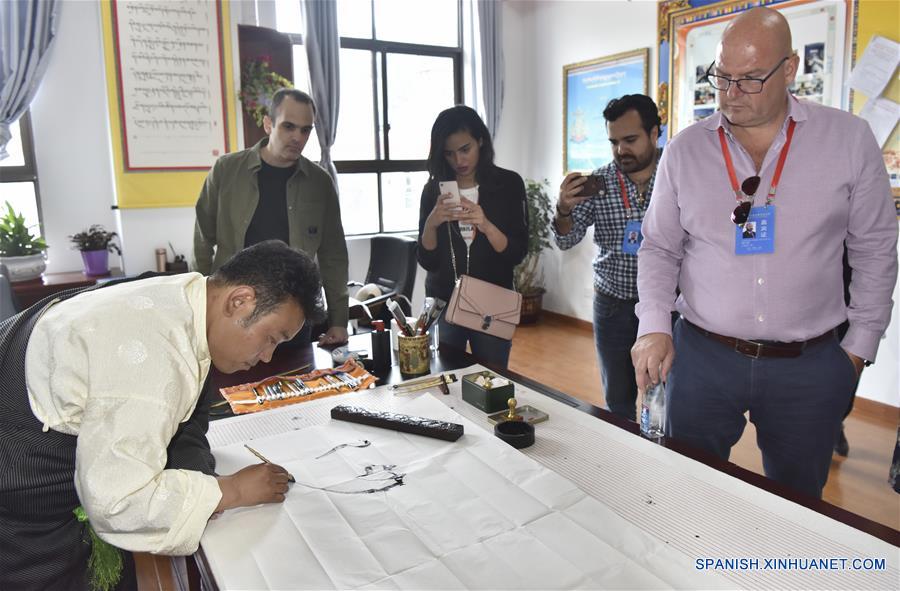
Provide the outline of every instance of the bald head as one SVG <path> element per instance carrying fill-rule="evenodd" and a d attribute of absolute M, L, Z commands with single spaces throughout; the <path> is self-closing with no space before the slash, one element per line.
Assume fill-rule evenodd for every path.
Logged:
<path fill-rule="evenodd" d="M 747 51 L 751 49 L 755 52 L 768 49 L 782 57 L 792 54 L 792 41 L 790 27 L 785 17 L 779 12 L 773 9 L 765 7 L 758 7 L 741 13 L 729 23 L 724 32 L 720 44 L 720 52 L 725 48 Z"/>
<path fill-rule="evenodd" d="M 742 87 L 729 82 L 726 89 L 718 89 L 717 96 L 720 110 L 732 125 L 746 130 L 755 129 L 769 132 L 780 125 L 786 113 L 788 104 L 788 89 L 793 82 L 799 61 L 792 49 L 791 32 L 787 21 L 781 13 L 769 8 L 760 7 L 743 12 L 729 23 L 718 46 L 714 73 L 726 80 L 756 80 L 754 84 L 745 83 Z"/>

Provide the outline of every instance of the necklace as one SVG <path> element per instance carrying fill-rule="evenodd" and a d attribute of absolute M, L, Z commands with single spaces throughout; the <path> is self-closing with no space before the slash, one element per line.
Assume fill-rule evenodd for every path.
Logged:
<path fill-rule="evenodd" d="M 647 195 L 651 182 L 654 177 L 658 163 L 659 157 L 659 151 L 658 148 L 655 152 L 653 168 L 650 174 L 646 180 L 642 182 L 638 182 L 634 180 L 629 176 L 629 178 L 637 189 L 638 203 L 638 207 L 643 207 L 646 201 Z"/>

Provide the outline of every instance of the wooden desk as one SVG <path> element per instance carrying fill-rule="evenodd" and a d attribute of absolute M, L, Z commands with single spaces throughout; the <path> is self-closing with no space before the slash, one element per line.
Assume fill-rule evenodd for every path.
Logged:
<path fill-rule="evenodd" d="M 45 273 L 39 278 L 33 280 L 11 283 L 19 309 L 23 310 L 47 296 L 72 288 L 91 286 L 102 280 L 120 277 L 124 277 L 124 273 L 120 269 L 116 268 L 111 270 L 109 274 L 102 276 L 87 276 L 81 271 L 54 273 Z"/>

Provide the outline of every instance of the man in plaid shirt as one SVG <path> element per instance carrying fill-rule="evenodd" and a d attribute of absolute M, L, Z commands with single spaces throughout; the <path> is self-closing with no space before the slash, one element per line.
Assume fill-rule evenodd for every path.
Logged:
<path fill-rule="evenodd" d="M 615 161 L 594 171 L 592 176 L 602 179 L 597 190 L 584 195 L 582 189 L 590 178 L 577 173 L 569 173 L 561 184 L 555 217 L 552 227 L 557 245 L 564 251 L 580 242 L 589 226 L 594 225 L 594 241 L 599 248 L 593 264 L 594 278 L 593 326 L 606 403 L 611 412 L 634 421 L 637 388 L 630 350 L 636 339 L 638 321 L 634 309 L 637 299 L 637 250 L 641 240 L 640 224 L 649 203 L 659 154 L 657 147 L 660 121 L 656 104 L 647 95 L 634 94 L 611 100 L 603 112 Z M 597 181 L 592 177 L 590 187 Z"/>

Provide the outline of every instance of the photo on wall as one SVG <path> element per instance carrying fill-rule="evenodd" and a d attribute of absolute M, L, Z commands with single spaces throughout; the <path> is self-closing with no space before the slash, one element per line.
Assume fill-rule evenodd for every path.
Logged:
<path fill-rule="evenodd" d="M 706 74 L 708 69 L 711 64 L 698 64 L 695 69 L 695 84 L 709 83 L 706 78 Z"/>
<path fill-rule="evenodd" d="M 825 68 L 824 60 L 825 52 L 825 44 L 821 42 L 804 45 L 804 61 L 803 74 L 813 74 L 823 72 Z"/>

